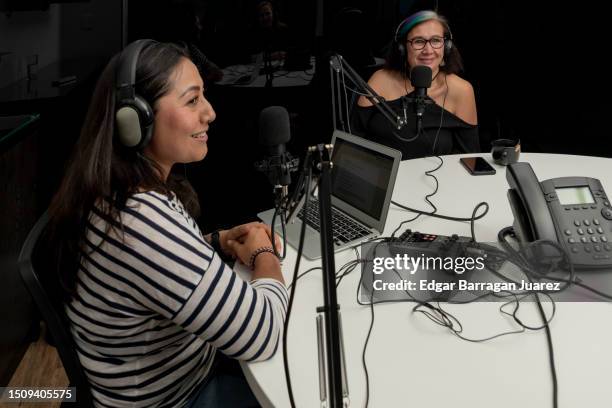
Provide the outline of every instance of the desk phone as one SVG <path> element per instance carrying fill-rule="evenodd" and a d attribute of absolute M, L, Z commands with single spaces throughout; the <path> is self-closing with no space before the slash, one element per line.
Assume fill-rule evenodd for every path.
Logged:
<path fill-rule="evenodd" d="M 531 242 L 535 240 L 548 240 L 558 242 L 567 252 L 576 269 L 612 268 L 612 208 L 610 201 L 599 180 L 586 177 L 565 177 L 539 181 L 529 164 L 521 162 L 512 164 L 507 167 L 506 177 L 509 185 L 508 197 L 514 217 L 514 228 L 518 238 L 524 242 Z"/>

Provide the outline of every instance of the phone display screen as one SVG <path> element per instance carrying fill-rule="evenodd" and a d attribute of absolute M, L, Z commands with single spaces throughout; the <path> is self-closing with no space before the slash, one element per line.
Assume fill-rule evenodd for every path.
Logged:
<path fill-rule="evenodd" d="M 555 188 L 556 193 L 559 199 L 560 204 L 565 205 L 570 205 L 591 204 L 595 203 L 594 198 L 588 186 L 584 186 L 580 187 L 571 187 Z"/>
<path fill-rule="evenodd" d="M 461 162 L 472 175 L 476 175 L 495 174 L 496 172 L 494 168 L 484 159 L 481 157 L 465 157 L 460 159 Z"/>

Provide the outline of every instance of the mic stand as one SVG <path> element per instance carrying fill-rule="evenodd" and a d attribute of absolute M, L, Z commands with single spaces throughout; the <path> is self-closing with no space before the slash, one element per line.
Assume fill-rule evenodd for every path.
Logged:
<path fill-rule="evenodd" d="M 346 120 L 349 121 L 348 101 L 346 99 L 346 93 L 340 91 L 344 88 L 345 76 L 358 88 L 355 92 L 367 98 L 372 104 L 397 130 L 401 130 L 407 123 L 407 102 L 415 103 L 415 112 L 417 116 L 417 132 L 414 138 L 408 139 L 399 138 L 400 140 L 407 141 L 411 141 L 417 138 L 422 132 L 422 118 L 426 105 L 435 103 L 430 99 L 428 99 L 426 93 L 422 95 L 418 94 L 413 97 L 402 96 L 402 101 L 403 117 L 399 115 L 389 106 L 384 98 L 379 95 L 365 82 L 348 62 L 340 55 L 336 54 L 330 58 L 330 69 L 331 79 L 332 101 L 333 123 L 334 129 L 337 129 L 337 121 L 339 121 L 341 126 L 341 130 L 346 131 L 344 116 L 341 110 L 345 109 Z"/>
<path fill-rule="evenodd" d="M 418 136 L 422 133 L 423 115 L 425 111 L 427 105 L 433 104 L 435 102 L 427 97 L 426 90 L 425 88 L 417 88 L 416 95 L 412 98 L 402 97 L 402 102 L 404 113 L 405 118 L 406 116 L 407 106 L 407 102 L 413 102 L 416 116 L 416 135 Z M 417 92 L 421 90 L 422 93 Z"/>
<path fill-rule="evenodd" d="M 273 85 L 272 84 L 273 77 L 272 58 L 270 48 L 267 46 L 263 53 L 264 65 L 264 71 L 266 78 L 265 87 L 270 89 Z"/>
<path fill-rule="evenodd" d="M 336 291 L 334 246 L 332 226 L 331 201 L 331 178 L 330 171 L 333 165 L 331 161 L 331 145 L 319 145 L 308 148 L 318 154 L 311 155 L 313 168 L 319 172 L 319 192 L 320 232 L 322 259 L 322 271 L 324 298 L 324 306 L 316 310 L 324 313 L 324 325 L 318 316 L 318 326 L 324 326 L 325 345 L 327 368 L 327 377 L 329 396 L 329 406 L 333 408 L 343 407 L 343 399 L 348 402 L 348 389 L 346 385 L 346 374 L 344 369 L 344 383 L 343 379 L 343 362 L 341 357 L 344 351 L 341 347 L 341 336 L 339 318 L 339 309 Z M 322 397 L 326 396 L 323 387 L 320 391 Z M 320 363 L 320 374 L 325 372 Z M 322 356 L 321 346 L 318 354 Z M 310 194 L 310 190 L 306 190 L 305 194 Z M 320 379 L 321 385 L 325 381 Z M 321 337 L 319 329 L 319 338 Z"/>
<path fill-rule="evenodd" d="M 332 97 L 332 103 L 333 121 L 334 129 L 336 129 L 336 111 L 338 110 L 339 121 L 341 122 L 342 130 L 345 130 L 342 110 L 343 106 L 348 106 L 346 99 L 342 99 L 341 86 L 344 82 L 345 76 L 359 88 L 358 91 L 372 103 L 381 113 L 397 130 L 401 130 L 406 124 L 406 114 L 404 111 L 404 118 L 398 115 L 386 102 L 383 98 L 374 91 L 344 59 L 341 55 L 337 54 L 330 58 L 330 66 Z M 348 121 L 348 108 L 346 113 Z"/>
<path fill-rule="evenodd" d="M 286 218 L 285 209 L 290 203 L 288 195 L 288 183 L 290 183 L 290 173 L 298 169 L 299 163 L 299 158 L 293 158 L 289 152 L 285 151 L 280 154 L 273 155 L 261 161 L 255 162 L 254 166 L 257 171 L 262 172 L 267 176 L 270 183 L 274 186 L 273 189 L 275 208 L 271 223 L 271 229 L 275 224 L 276 216 L 280 214 L 283 241 L 286 239 L 285 230 L 285 222 Z M 285 258 L 286 245 L 283 245 L 283 255 L 279 256 L 274 239 L 272 241 L 272 246 L 275 254 L 281 259 Z"/>

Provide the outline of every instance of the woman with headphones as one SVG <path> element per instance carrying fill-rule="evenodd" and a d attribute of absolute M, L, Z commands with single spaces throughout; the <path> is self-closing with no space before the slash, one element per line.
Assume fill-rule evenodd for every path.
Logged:
<path fill-rule="evenodd" d="M 364 137 L 395 148 L 403 152 L 403 160 L 433 155 L 480 151 L 477 126 L 476 106 L 473 88 L 469 83 L 457 75 L 462 69 L 461 57 L 453 41 L 452 33 L 446 19 L 433 11 L 420 11 L 403 20 L 396 29 L 393 43 L 384 68 L 374 73 L 367 83 L 377 94 L 383 97 L 390 106 L 407 123 L 399 132 L 372 104 L 365 96 L 361 96 L 353 113 L 353 132 Z M 412 69 L 418 65 L 430 67 L 431 71 L 431 85 L 428 89 L 422 121 L 422 130 L 417 135 L 417 118 L 415 112 L 415 87 L 411 80 Z"/>
<path fill-rule="evenodd" d="M 199 211 L 197 196 L 185 179 L 178 179 L 170 172 L 174 164 L 201 161 L 206 155 L 209 128 L 216 114 L 204 94 L 205 84 L 186 50 L 170 44 L 141 39 L 129 45 L 107 65 L 98 82 L 71 163 L 50 208 L 52 244 L 56 254 L 60 282 L 65 292 L 65 307 L 79 358 L 88 378 L 96 406 L 126 407 L 258 406 L 235 360 L 258 361 L 271 357 L 278 348 L 287 304 L 287 294 L 278 260 L 272 248 L 269 228 L 253 223 L 203 236 L 194 220 Z M 233 257 L 252 269 L 251 282 L 244 282 L 225 262 Z M 211 191 L 206 199 L 219 199 Z"/>

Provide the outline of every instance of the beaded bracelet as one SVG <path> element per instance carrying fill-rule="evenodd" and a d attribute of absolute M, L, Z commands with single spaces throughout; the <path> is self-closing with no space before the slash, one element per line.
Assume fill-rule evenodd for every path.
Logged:
<path fill-rule="evenodd" d="M 261 247 L 253 251 L 253 252 L 250 257 L 249 265 L 251 269 L 254 269 L 255 265 L 255 261 L 258 255 L 259 255 L 266 252 L 270 253 L 275 254 L 273 248 L 269 247 Z"/>

